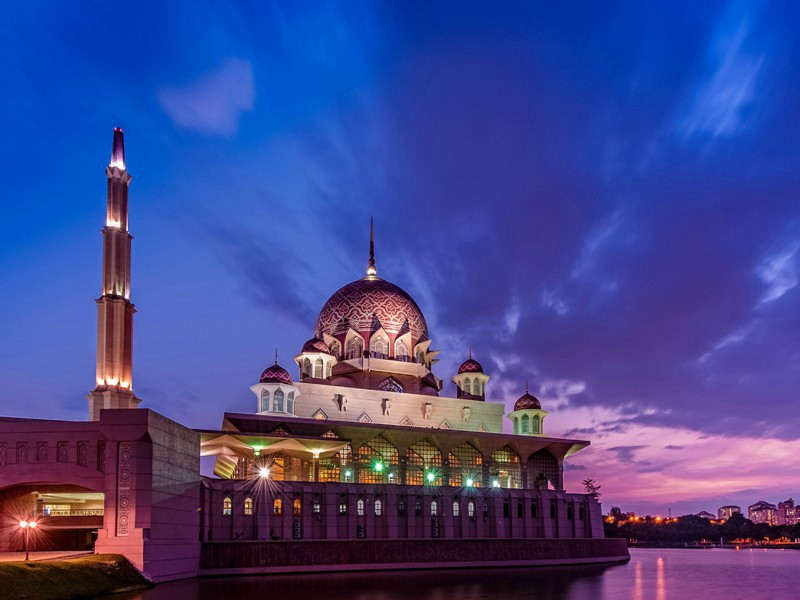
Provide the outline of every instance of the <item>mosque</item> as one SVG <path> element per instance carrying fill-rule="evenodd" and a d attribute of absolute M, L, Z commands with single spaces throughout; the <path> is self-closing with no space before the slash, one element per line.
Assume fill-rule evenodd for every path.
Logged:
<path fill-rule="evenodd" d="M 102 291 L 98 303 L 96 386 L 89 394 L 89 421 L 0 418 L 0 550 L 16 549 L 20 542 L 19 520 L 37 520 L 40 548 L 84 548 L 123 554 L 154 581 L 208 574 L 599 563 L 629 560 L 624 540 L 604 539 L 600 505 L 592 494 L 566 492 L 563 475 L 565 458 L 589 445 L 588 441 L 551 437 L 545 433 L 546 409 L 526 389 L 507 415 L 504 404 L 485 399 L 490 376 L 470 353 L 452 377 L 456 397 L 442 396 L 443 381 L 432 371 L 438 359 L 423 312 L 408 292 L 378 276 L 372 232 L 366 274 L 334 292 L 320 310 L 311 338 L 301 345 L 290 371 L 275 358 L 252 383 L 253 413 L 224 413 L 219 430 L 191 429 L 143 407 L 133 390 L 133 318 L 130 263 L 132 237 L 128 228 L 128 174 L 122 131 L 116 128 L 107 169 L 108 197 L 103 242 Z M 200 456 L 213 457 L 214 477 L 200 475 Z"/>

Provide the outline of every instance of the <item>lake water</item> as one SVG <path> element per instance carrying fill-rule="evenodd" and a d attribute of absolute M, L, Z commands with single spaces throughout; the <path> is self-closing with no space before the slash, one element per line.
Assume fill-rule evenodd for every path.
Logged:
<path fill-rule="evenodd" d="M 142 593 L 123 596 L 127 600 L 212 600 L 232 598 L 287 598 L 293 600 L 502 600 L 524 599 L 561 600 L 714 600 L 718 599 L 779 600 L 800 598 L 800 550 L 656 549 L 631 549 L 631 560 L 628 564 L 606 567 L 578 567 L 451 570 L 204 578 L 162 584 Z"/>

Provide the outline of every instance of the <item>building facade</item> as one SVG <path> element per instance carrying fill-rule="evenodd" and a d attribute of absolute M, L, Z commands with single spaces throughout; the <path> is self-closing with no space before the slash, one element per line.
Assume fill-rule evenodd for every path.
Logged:
<path fill-rule="evenodd" d="M 123 553 L 155 581 L 207 573 L 268 572 L 329 569 L 613 562 L 629 559 L 624 540 L 604 540 L 600 506 L 594 496 L 564 490 L 564 460 L 590 442 L 549 436 L 543 423 L 547 413 L 537 398 L 525 390 L 507 415 L 503 404 L 486 400 L 490 376 L 470 352 L 452 379 L 456 386 L 455 398 L 442 395 L 443 383 L 432 371 L 438 359 L 423 312 L 403 289 L 377 276 L 372 230 L 366 276 L 337 289 L 321 309 L 311 337 L 294 357 L 296 380 L 275 359 L 253 384 L 254 410 L 248 414 L 226 413 L 218 430 L 193 430 L 140 406 L 133 389 L 133 317 L 128 220 L 129 183 L 122 131 L 117 128 L 106 173 L 108 197 L 103 242 L 103 275 L 98 307 L 96 382 L 89 398 L 89 421 L 79 422 L 0 418 L 0 509 L 7 519 L 0 533 L 0 549 L 15 549 L 21 542 L 18 520 L 36 520 L 48 535 L 33 541 L 40 546 L 94 547 L 95 551 Z M 214 476 L 200 477 L 200 456 L 214 457 Z M 379 557 L 370 541 L 382 544 Z M 506 419 L 514 433 L 503 432 Z"/>
<path fill-rule="evenodd" d="M 762 500 L 748 507 L 748 518 L 755 523 L 765 523 L 771 525 L 777 525 L 778 515 L 777 508 L 775 505 Z"/>
<path fill-rule="evenodd" d="M 742 512 L 741 507 L 733 505 L 726 505 L 718 509 L 718 519 L 724 520 L 728 520 L 735 514 L 741 514 Z"/>

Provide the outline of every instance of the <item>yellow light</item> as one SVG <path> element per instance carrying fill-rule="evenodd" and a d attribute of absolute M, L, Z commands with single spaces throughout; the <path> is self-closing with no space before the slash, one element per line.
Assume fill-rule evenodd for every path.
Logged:
<path fill-rule="evenodd" d="M 320 455 L 320 450 L 313 450 L 312 452 L 314 460 L 315 459 L 319 459 Z"/>
<path fill-rule="evenodd" d="M 112 219 L 108 219 L 107 221 L 107 225 L 108 227 L 119 228 L 121 224 L 120 221 L 117 221 Z"/>

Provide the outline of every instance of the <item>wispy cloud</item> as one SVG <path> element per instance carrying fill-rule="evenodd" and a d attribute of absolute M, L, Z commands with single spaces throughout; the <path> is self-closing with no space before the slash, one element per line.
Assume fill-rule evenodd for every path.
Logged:
<path fill-rule="evenodd" d="M 693 92 L 680 114 L 676 124 L 678 131 L 686 138 L 701 135 L 713 137 L 737 134 L 747 127 L 752 106 L 755 100 L 760 75 L 765 58 L 763 53 L 754 53 L 747 44 L 753 16 L 747 5 L 734 1 L 723 16 L 708 46 L 709 69 Z"/>
<path fill-rule="evenodd" d="M 800 247 L 800 242 L 794 241 L 780 251 L 766 257 L 757 269 L 757 274 L 765 285 L 766 289 L 760 299 L 759 306 L 780 298 L 798 284 L 798 268 L 796 262 L 796 256 Z"/>
<path fill-rule="evenodd" d="M 217 68 L 182 86 L 166 87 L 158 91 L 158 100 L 163 109 L 179 127 L 209 134 L 232 136 L 238 131 L 239 121 L 242 114 L 253 109 L 255 100 L 255 86 L 252 66 L 249 61 L 236 58 L 228 58 Z"/>

